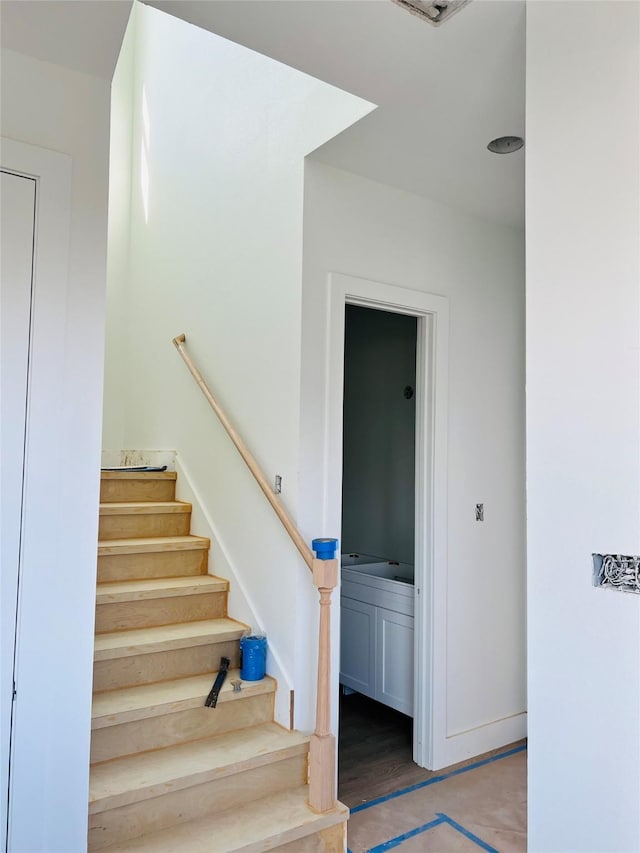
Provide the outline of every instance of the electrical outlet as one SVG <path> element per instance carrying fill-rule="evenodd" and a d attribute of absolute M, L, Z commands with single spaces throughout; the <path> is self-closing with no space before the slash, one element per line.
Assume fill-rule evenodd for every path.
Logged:
<path fill-rule="evenodd" d="M 475 506 L 475 521 L 484 521 L 484 503 L 477 503 Z"/>

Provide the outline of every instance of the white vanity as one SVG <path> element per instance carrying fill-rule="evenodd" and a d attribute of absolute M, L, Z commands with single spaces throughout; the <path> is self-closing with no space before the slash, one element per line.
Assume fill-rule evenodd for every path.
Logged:
<path fill-rule="evenodd" d="M 346 687 L 370 697 L 405 714 L 413 716 L 414 584 L 414 570 L 412 565 L 390 561 L 383 561 L 367 555 L 342 555 L 341 616 L 341 650 L 340 683 Z"/>

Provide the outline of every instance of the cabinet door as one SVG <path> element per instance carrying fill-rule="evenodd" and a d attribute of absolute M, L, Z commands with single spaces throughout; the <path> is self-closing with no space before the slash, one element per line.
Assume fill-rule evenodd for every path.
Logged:
<path fill-rule="evenodd" d="M 374 656 L 375 652 L 376 608 L 372 605 L 348 598 L 342 597 L 341 602 L 341 648 L 340 683 L 371 698 L 375 698 Z"/>
<path fill-rule="evenodd" d="M 377 608 L 376 621 L 376 690 L 375 699 L 409 716 L 413 716 L 413 683 L 414 673 L 413 669 L 414 651 L 414 618 L 409 616 L 381 608 Z"/>

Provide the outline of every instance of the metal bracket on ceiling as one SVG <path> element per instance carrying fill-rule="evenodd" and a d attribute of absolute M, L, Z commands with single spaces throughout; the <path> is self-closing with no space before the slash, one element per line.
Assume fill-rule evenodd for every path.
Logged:
<path fill-rule="evenodd" d="M 413 14 L 426 20 L 434 26 L 438 26 L 451 17 L 462 8 L 471 0 L 392 0 L 398 5 L 406 9 Z"/>

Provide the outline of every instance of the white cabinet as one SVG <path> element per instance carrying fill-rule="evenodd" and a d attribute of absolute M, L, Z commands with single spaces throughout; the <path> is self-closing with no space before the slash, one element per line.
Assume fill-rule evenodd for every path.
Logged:
<path fill-rule="evenodd" d="M 413 716 L 413 669 L 414 647 L 413 585 L 371 576 L 363 572 L 342 569 L 340 683 L 408 715 Z"/>
<path fill-rule="evenodd" d="M 340 683 L 362 694 L 375 698 L 375 660 L 376 614 L 377 608 L 369 604 L 348 598 L 341 598 L 341 662 Z"/>
<path fill-rule="evenodd" d="M 414 617 L 381 608 L 376 608 L 375 699 L 409 716 L 413 716 L 413 658 L 414 636 Z"/>

